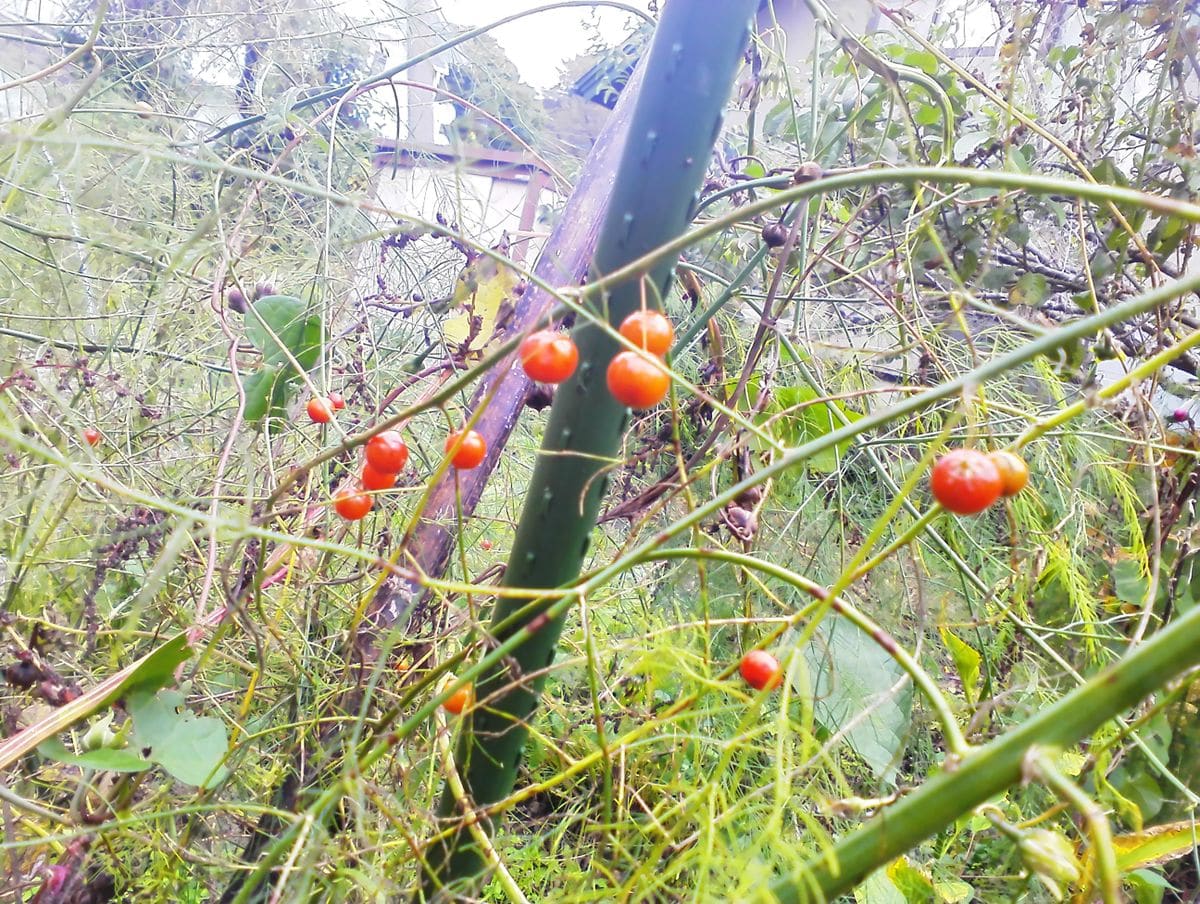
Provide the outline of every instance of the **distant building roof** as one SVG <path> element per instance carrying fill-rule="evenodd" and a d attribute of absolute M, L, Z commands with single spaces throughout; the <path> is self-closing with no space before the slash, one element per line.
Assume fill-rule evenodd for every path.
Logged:
<path fill-rule="evenodd" d="M 634 31 L 619 45 L 608 50 L 601 59 L 577 80 L 570 89 L 571 93 L 611 109 L 615 106 L 616 100 L 628 81 L 638 61 L 650 42 L 654 29 L 652 23 L 645 23 Z"/>

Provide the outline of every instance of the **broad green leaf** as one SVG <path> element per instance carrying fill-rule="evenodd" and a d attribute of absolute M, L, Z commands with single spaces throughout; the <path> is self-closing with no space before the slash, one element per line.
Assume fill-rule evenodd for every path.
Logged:
<path fill-rule="evenodd" d="M 315 366 L 321 337 L 321 325 L 319 316 L 307 314 L 307 307 L 301 299 L 291 296 L 273 295 L 260 298 L 252 304 L 246 316 L 246 333 L 251 342 L 262 351 L 264 363 L 290 369 L 286 349 L 300 364 L 305 371 Z"/>
<path fill-rule="evenodd" d="M 1176 250 L 1187 235 L 1190 224 L 1180 218 L 1172 216 L 1166 216 L 1159 221 L 1151 231 L 1147 240 L 1148 247 L 1157 254 L 1166 255 Z"/>
<path fill-rule="evenodd" d="M 1009 292 L 1009 302 L 1015 305 L 1040 306 L 1049 295 L 1049 285 L 1045 276 L 1037 273 L 1027 272 L 1019 277 Z"/>
<path fill-rule="evenodd" d="M 1164 877 L 1153 871 L 1148 869 L 1133 871 L 1124 877 L 1126 886 L 1131 893 L 1134 904 L 1162 904 L 1167 890 L 1176 890 Z"/>
<path fill-rule="evenodd" d="M 220 766 L 227 752 L 228 740 L 224 724 L 216 718 L 195 715 L 184 707 L 184 694 L 174 690 L 164 690 L 155 695 L 143 692 L 130 699 L 129 709 L 134 725 L 134 743 L 147 754 L 148 759 L 160 765 L 177 780 L 189 785 L 211 787 L 223 780 L 226 770 Z"/>
<path fill-rule="evenodd" d="M 942 123 L 943 117 L 941 108 L 936 106 L 925 104 L 920 104 L 915 110 L 913 118 L 916 123 L 923 126 L 928 126 Z"/>
<path fill-rule="evenodd" d="M 965 904 L 975 898 L 975 890 L 970 884 L 958 880 L 934 881 L 934 890 L 938 900 L 944 904 Z"/>
<path fill-rule="evenodd" d="M 1162 789 L 1154 778 L 1146 771 L 1131 771 L 1123 766 L 1110 775 L 1110 783 L 1117 788 L 1122 796 L 1130 801 L 1136 808 L 1142 821 L 1153 819 L 1161 811 L 1164 801 Z"/>
<path fill-rule="evenodd" d="M 1116 853 L 1118 867 L 1123 872 L 1162 864 L 1190 853 L 1192 849 L 1200 840 L 1200 832 L 1190 820 L 1151 827 L 1141 832 L 1116 836 L 1113 840 L 1113 847 Z"/>
<path fill-rule="evenodd" d="M 953 154 L 956 160 L 961 160 L 992 140 L 992 135 L 983 131 L 973 131 L 962 134 L 954 141 Z"/>
<path fill-rule="evenodd" d="M 1123 795 L 1119 789 L 1113 783 L 1108 781 L 1098 770 L 1095 775 L 1098 794 L 1102 802 L 1109 804 L 1118 814 L 1126 824 L 1131 825 L 1136 833 L 1143 830 L 1143 819 L 1141 811 L 1135 803 Z"/>
<path fill-rule="evenodd" d="M 760 423 L 769 421 L 772 435 L 781 442 L 793 447 L 824 436 L 842 425 L 841 420 L 834 417 L 831 406 L 836 406 L 849 422 L 857 420 L 862 416 L 847 409 L 836 400 L 817 401 L 823 397 L 808 386 L 782 387 L 776 391 L 764 416 L 759 418 Z M 851 446 L 851 440 L 846 440 L 834 447 L 827 449 L 807 460 L 808 466 L 818 471 L 831 472 L 837 468 L 839 457 L 844 456 Z"/>
<path fill-rule="evenodd" d="M 145 771 L 154 765 L 130 749 L 101 748 L 80 754 L 71 754 L 57 737 L 52 737 L 38 745 L 37 750 L 41 755 L 57 762 L 98 770 L 131 773 Z"/>
<path fill-rule="evenodd" d="M 285 403 L 288 391 L 287 382 L 283 377 L 279 367 L 265 366 L 244 380 L 243 385 L 246 397 L 244 412 L 244 419 L 250 423 L 259 422 L 274 407 Z"/>
<path fill-rule="evenodd" d="M 934 889 L 931 879 L 924 870 L 910 862 L 907 857 L 899 857 L 887 866 L 887 874 L 908 904 L 932 904 L 934 897 Z"/>
<path fill-rule="evenodd" d="M 171 679 L 176 668 L 190 656 L 191 652 L 183 633 L 163 643 L 159 648 L 107 678 L 75 700 L 59 708 L 18 733 L 0 740 L 0 772 L 41 743 L 137 688 L 156 689 Z"/>
<path fill-rule="evenodd" d="M 905 897 L 888 875 L 886 869 L 878 869 L 854 889 L 854 899 L 857 904 L 907 904 Z"/>
<path fill-rule="evenodd" d="M 951 655 L 963 686 L 964 694 L 968 702 L 975 702 L 978 698 L 980 674 L 981 654 L 947 628 L 939 629 L 943 642 Z"/>
<path fill-rule="evenodd" d="M 1011 285 L 1018 277 L 1018 271 L 1013 267 L 1001 265 L 990 268 L 982 277 L 980 283 L 984 289 L 1002 290 Z"/>
<path fill-rule="evenodd" d="M 320 317 L 316 315 L 312 315 L 305 319 L 298 344 L 292 350 L 294 356 L 304 371 L 310 371 L 316 366 L 320 358 L 322 334 L 322 325 Z"/>
<path fill-rule="evenodd" d="M 902 60 L 904 64 L 920 69 L 929 75 L 933 75 L 938 72 L 939 64 L 937 58 L 932 52 L 921 50 L 909 50 L 903 53 Z"/>
<path fill-rule="evenodd" d="M 868 765 L 880 780 L 892 783 L 905 742 L 905 734 L 910 722 L 912 699 L 912 685 L 895 661 L 866 634 L 843 620 L 829 619 L 817 626 L 812 639 L 801 651 L 808 668 L 815 718 L 830 732 L 845 731 L 846 742 Z"/>
<path fill-rule="evenodd" d="M 1146 594 L 1149 588 L 1149 580 L 1141 563 L 1136 559 L 1130 556 L 1121 556 L 1114 565 L 1112 570 L 1113 588 L 1116 595 L 1121 601 L 1136 606 L 1141 606 L 1145 601 Z"/>

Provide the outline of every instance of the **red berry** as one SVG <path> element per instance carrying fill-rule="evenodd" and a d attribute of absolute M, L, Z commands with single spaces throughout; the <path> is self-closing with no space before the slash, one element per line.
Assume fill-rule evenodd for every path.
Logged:
<path fill-rule="evenodd" d="M 609 364 L 606 377 L 609 391 L 619 402 L 633 409 L 648 409 L 660 403 L 668 393 L 670 377 L 657 360 L 642 352 L 624 351 L 617 354 Z"/>
<path fill-rule="evenodd" d="M 957 449 L 946 453 L 938 459 L 931 472 L 930 485 L 935 499 L 946 509 L 957 514 L 967 515 L 981 512 L 997 501 L 1001 495 L 1004 485 L 1001 473 L 992 459 L 983 452 L 969 449 Z"/>
<path fill-rule="evenodd" d="M 465 432 L 459 431 L 450 434 L 445 443 L 445 451 L 452 454 L 452 463 L 456 468 L 466 470 L 475 468 L 483 461 L 486 455 L 486 442 L 480 434 L 472 429 Z"/>
<path fill-rule="evenodd" d="M 395 486 L 397 478 L 397 473 L 380 471 L 365 463 L 361 471 L 360 482 L 364 490 L 375 491 L 387 490 Z"/>
<path fill-rule="evenodd" d="M 102 435 L 98 429 L 90 427 L 83 430 L 82 434 L 83 438 L 87 444 L 94 447 L 102 441 Z"/>
<path fill-rule="evenodd" d="M 336 494 L 333 501 L 336 512 L 343 518 L 349 521 L 359 520 L 367 515 L 373 506 L 373 499 L 369 494 L 347 489 Z"/>
<path fill-rule="evenodd" d="M 578 350 L 570 336 L 551 330 L 543 330 L 531 334 L 522 341 L 519 351 L 520 360 L 525 373 L 533 380 L 546 383 L 560 383 L 572 375 L 578 364 Z"/>
<path fill-rule="evenodd" d="M 364 452 L 367 464 L 378 471 L 387 473 L 396 474 L 403 470 L 409 456 L 408 447 L 399 432 L 392 430 L 387 430 L 373 437 L 367 442 Z"/>
<path fill-rule="evenodd" d="M 330 422 L 333 417 L 333 411 L 331 405 L 327 400 L 317 397 L 311 397 L 306 406 L 308 415 L 313 422 L 322 424 Z"/>
<path fill-rule="evenodd" d="M 1027 485 L 1029 478 L 1029 469 L 1024 460 L 1011 451 L 1003 450 L 990 453 L 989 457 L 1000 473 L 1002 481 L 1002 496 L 1009 497 L 1015 495 Z"/>
<path fill-rule="evenodd" d="M 643 309 L 634 312 L 624 319 L 619 328 L 620 334 L 630 342 L 654 355 L 661 357 L 667 353 L 674 338 L 674 329 L 669 319 L 660 312 L 652 309 Z"/>
<path fill-rule="evenodd" d="M 330 404 L 335 411 L 344 409 L 346 405 L 344 398 L 338 393 L 332 392 L 328 394 L 328 400 Z"/>
<path fill-rule="evenodd" d="M 448 712 L 455 715 L 459 715 L 469 704 L 471 700 L 472 692 L 470 685 L 466 685 L 456 691 L 443 702 L 442 706 Z"/>
<path fill-rule="evenodd" d="M 743 657 L 739 666 L 740 672 L 745 681 L 757 690 L 777 687 L 782 680 L 783 672 L 779 661 L 771 654 L 763 650 L 752 650 Z"/>

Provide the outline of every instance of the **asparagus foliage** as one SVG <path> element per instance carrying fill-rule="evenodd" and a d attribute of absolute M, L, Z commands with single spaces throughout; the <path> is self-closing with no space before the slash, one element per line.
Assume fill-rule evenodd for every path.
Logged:
<path fill-rule="evenodd" d="M 722 112 L 748 40 L 748 25 L 756 0 L 696 0 L 667 4 L 644 64 L 646 68 L 597 249 L 593 274 L 610 273 L 682 234 L 691 219 L 698 191 L 719 130 Z M 607 484 L 606 471 L 617 454 L 628 411 L 607 393 L 606 366 L 620 346 L 605 329 L 587 320 L 573 331 L 581 362 L 574 376 L 558 388 L 504 578 L 506 586 L 547 590 L 570 584 L 580 573 Z M 544 611 L 551 600 L 533 596 L 499 600 L 494 609 L 490 635 L 502 642 L 520 631 L 529 635 L 512 656 L 486 675 L 475 688 L 479 704 L 466 718 L 455 759 L 469 800 L 480 810 L 511 792 L 531 719 L 562 629 L 562 618 L 545 618 Z M 457 821 L 445 839 L 430 846 L 425 894 L 434 896 L 442 886 L 465 892 L 485 869 L 484 855 L 466 827 L 456 797 L 447 789 L 441 804 L 441 815 Z M 665 295 L 674 262 L 665 258 L 642 280 L 629 280 L 588 301 L 597 316 L 615 325 L 634 310 Z"/>

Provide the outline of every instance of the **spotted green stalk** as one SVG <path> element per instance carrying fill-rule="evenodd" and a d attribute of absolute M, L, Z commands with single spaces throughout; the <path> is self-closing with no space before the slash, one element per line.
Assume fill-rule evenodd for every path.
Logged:
<path fill-rule="evenodd" d="M 597 247 L 594 275 L 610 273 L 684 233 L 719 130 L 722 112 L 749 36 L 747 27 L 757 0 L 676 0 L 666 6 L 644 65 L 645 76 L 614 182 L 612 197 Z M 606 366 L 620 346 L 607 331 L 587 321 L 573 332 L 581 360 L 576 374 L 558 388 L 545 431 L 544 443 L 529 487 L 505 578 L 506 586 L 551 589 L 572 583 L 580 573 L 607 483 L 606 472 L 618 454 L 628 412 L 607 393 Z M 563 619 L 544 616 L 550 600 L 503 598 L 496 603 L 490 633 L 501 642 L 522 632 L 528 636 L 508 660 L 483 676 L 476 689 L 477 707 L 466 717 L 456 757 L 466 794 L 476 807 L 484 807 L 509 795 L 547 667 L 553 661 Z M 462 809 L 454 794 L 446 793 L 441 803 L 442 816 L 460 823 L 427 851 L 429 867 L 423 896 L 428 900 L 443 886 L 469 893 L 485 868 L 484 857 L 462 819 Z M 634 310 L 665 295 L 674 260 L 664 257 L 648 274 L 646 283 L 631 279 L 587 300 L 591 309 L 614 326 Z"/>

